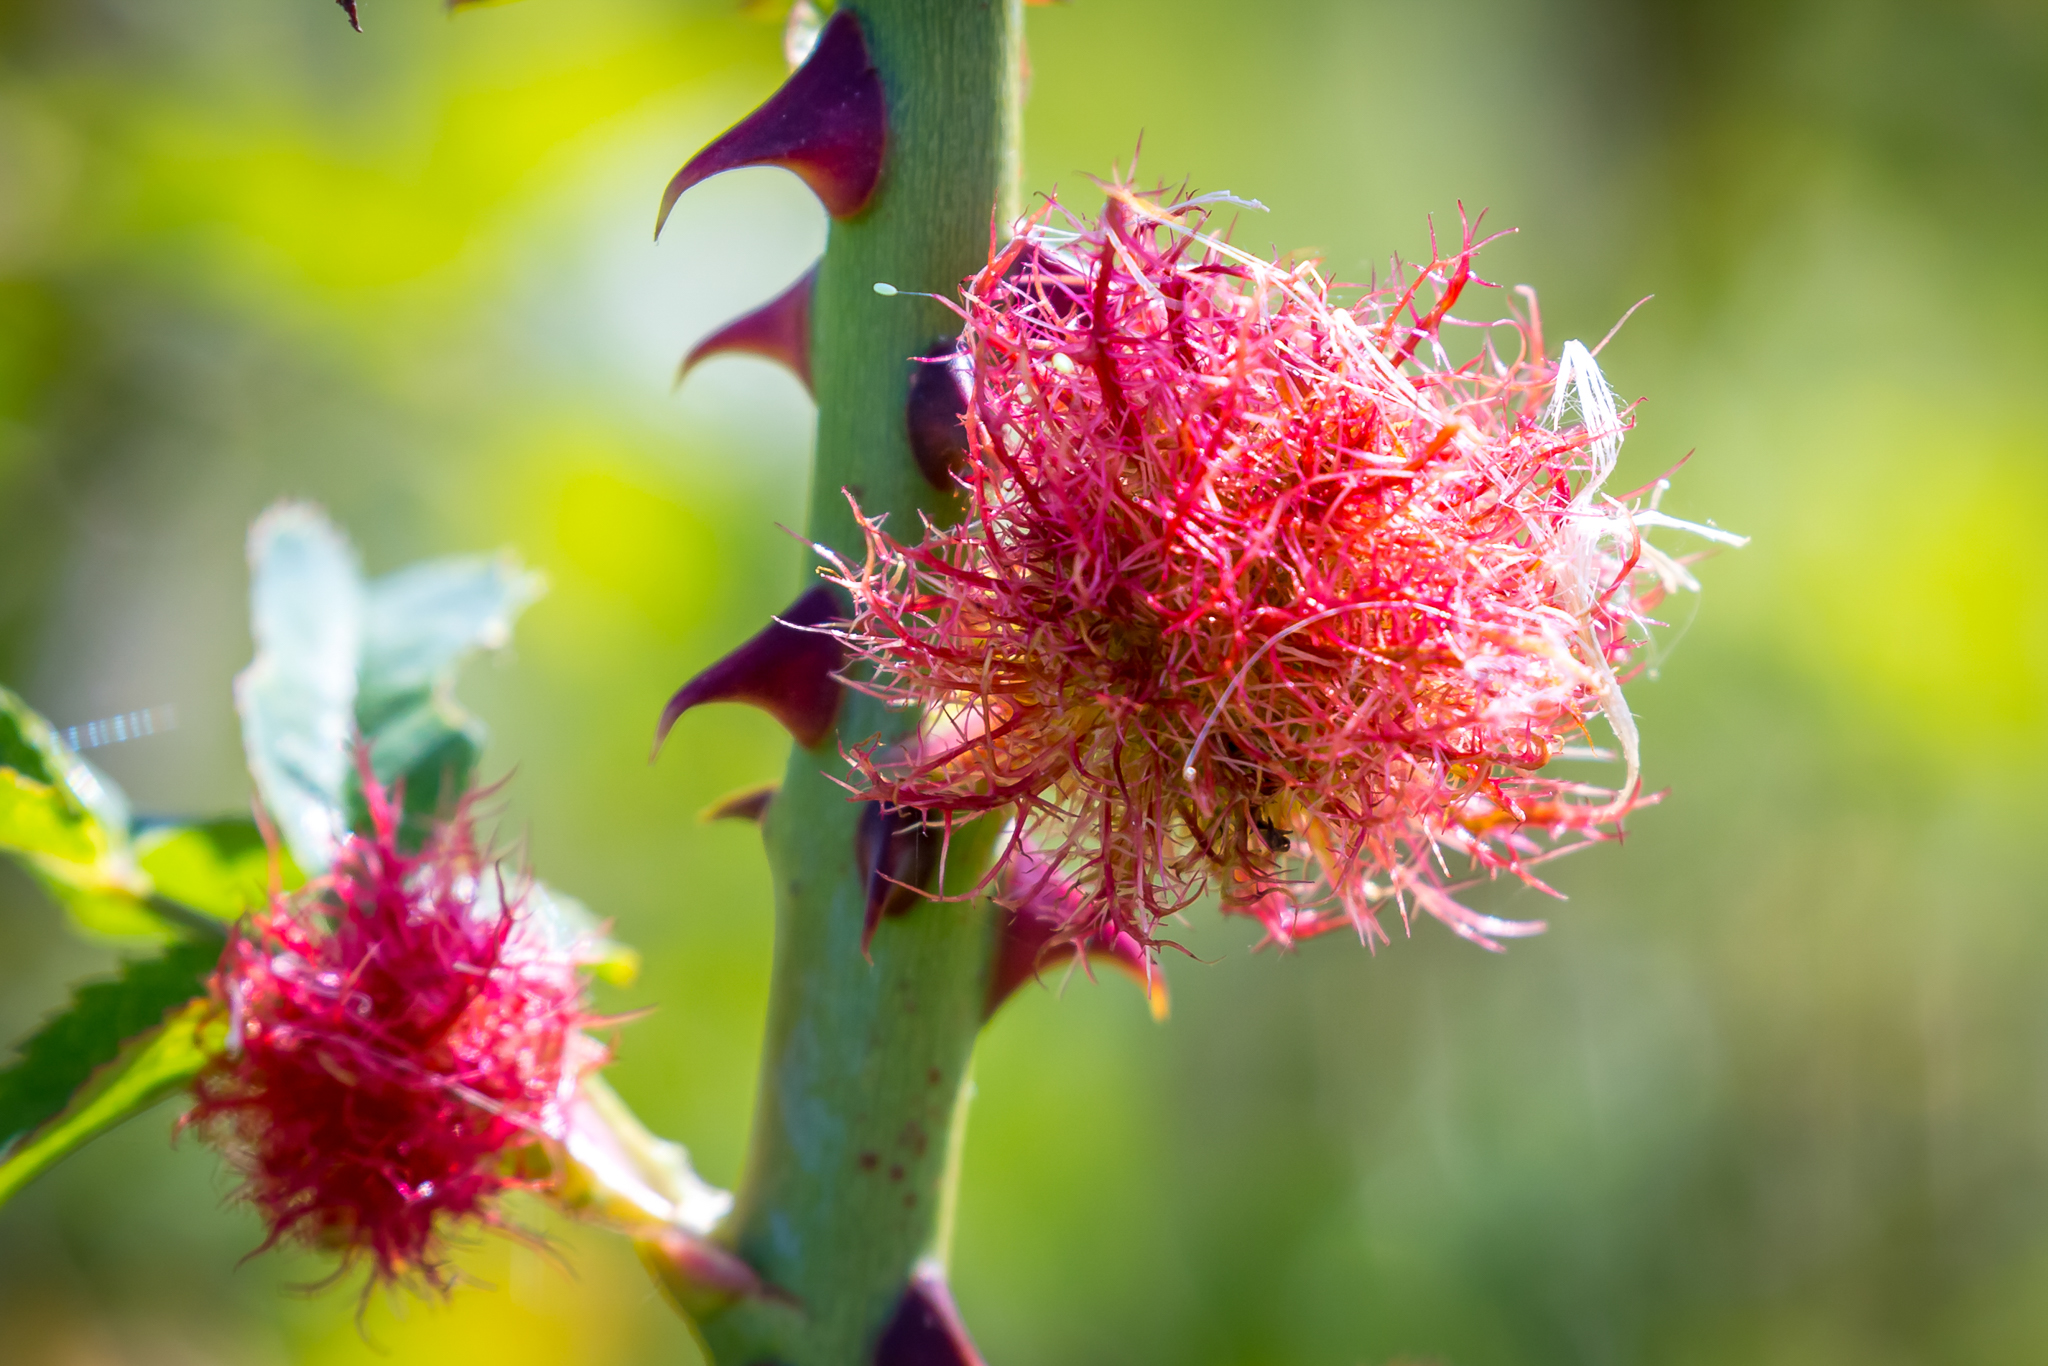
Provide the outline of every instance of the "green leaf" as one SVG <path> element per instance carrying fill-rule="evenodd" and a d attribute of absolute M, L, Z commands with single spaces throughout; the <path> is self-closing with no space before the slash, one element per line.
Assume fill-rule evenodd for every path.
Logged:
<path fill-rule="evenodd" d="M 62 789 L 70 766 L 82 762 L 61 742 L 48 722 L 11 691 L 0 687 L 0 767 L 16 771 L 35 784 Z M 74 795 L 70 798 L 83 808 L 84 802 Z"/>
<path fill-rule="evenodd" d="M 357 666 L 363 629 L 364 588 L 355 554 L 340 531 L 314 506 L 290 502 L 276 505 L 257 520 L 250 533 L 252 631 L 256 657 L 236 680 L 235 693 L 249 766 L 264 805 L 277 820 L 281 836 L 299 866 L 315 874 L 326 870 L 344 826 L 342 814 L 357 687 Z"/>
<path fill-rule="evenodd" d="M 373 774 L 387 787 L 403 783 L 406 841 L 417 844 L 437 816 L 445 816 L 468 787 L 488 732 L 453 696 L 460 666 L 477 651 L 505 647 L 519 613 L 543 592 L 543 581 L 508 554 L 443 558 L 411 566 L 372 582 L 367 592 L 356 704 L 356 725 L 369 743 Z M 348 788 L 352 823 L 361 829 L 368 817 L 353 773 Z"/>
<path fill-rule="evenodd" d="M 90 937 L 132 944 L 169 941 L 181 937 L 186 931 L 154 907 L 145 892 L 123 887 L 100 887 L 83 885 L 65 876 L 51 874 L 32 860 L 28 869 L 49 896 L 62 907 L 75 927 Z"/>
<path fill-rule="evenodd" d="M 164 825 L 146 830 L 136 841 L 137 862 L 162 897 L 221 921 L 233 921 L 249 910 L 268 901 L 273 883 L 281 890 L 292 890 L 303 884 L 305 878 L 284 849 L 272 850 L 255 822 L 247 818 L 226 818 L 189 825 Z"/>
<path fill-rule="evenodd" d="M 80 986 L 69 1005 L 19 1048 L 20 1059 L 0 1076 L 0 1204 L 40 1172 L 85 1143 L 176 1090 L 222 1048 L 226 1022 L 206 995 L 205 982 L 219 955 L 218 943 L 176 943 L 158 958 L 127 963 L 117 978 Z"/>
<path fill-rule="evenodd" d="M 10 692 L 0 688 L 0 816 L 0 848 L 12 852 L 81 929 L 100 938 L 161 941 L 185 936 L 196 913 L 227 921 L 268 896 L 271 857 L 253 820 L 234 818 L 186 826 L 161 826 L 132 839 L 127 805 L 113 785 L 59 742 L 53 729 Z M 280 879 L 287 888 L 304 881 L 289 856 L 280 852 Z"/>
<path fill-rule="evenodd" d="M 0 687 L 0 772 L 10 776 L 5 795 L 0 795 L 0 847 L 90 862 L 107 850 L 124 845 L 130 818 L 126 800 L 112 783 L 62 743 L 49 723 L 12 692 Z"/>
<path fill-rule="evenodd" d="M 381 727 L 363 732 L 370 745 L 371 767 L 379 783 L 388 790 L 403 785 L 402 846 L 415 849 L 430 831 L 436 818 L 447 816 L 468 789 L 488 732 L 482 722 L 461 708 L 452 698 L 429 693 L 420 696 L 416 704 L 388 717 Z M 348 812 L 352 829 L 368 830 L 369 818 L 358 775 L 352 772 L 347 786 Z"/>
<path fill-rule="evenodd" d="M 257 657 L 236 683 L 251 773 L 297 864 L 313 875 L 326 870 L 341 832 L 369 824 L 351 751 L 352 735 L 361 735 L 379 782 L 404 788 L 405 836 L 414 845 L 468 788 L 485 739 L 484 727 L 453 698 L 456 672 L 469 655 L 508 643 L 516 616 L 541 592 L 543 582 L 508 555 L 451 557 L 414 565 L 365 585 L 348 541 L 316 508 L 287 502 L 268 511 L 251 530 L 252 621 Z"/>

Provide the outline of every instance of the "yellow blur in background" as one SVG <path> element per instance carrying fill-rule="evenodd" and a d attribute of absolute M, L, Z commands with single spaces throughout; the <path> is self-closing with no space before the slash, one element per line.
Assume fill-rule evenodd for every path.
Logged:
<path fill-rule="evenodd" d="M 1623 396 L 1645 395 L 1622 487 L 1677 469 L 1665 508 L 1755 537 L 1703 566 L 1704 598 L 1675 603 L 1656 671 L 1631 687 L 1660 804 L 1633 819 L 1629 839 L 1557 867 L 1566 906 L 1502 885 L 1486 909 L 1550 918 L 1551 933 L 1494 958 L 1427 924 L 1376 956 L 1333 937 L 1292 956 L 1248 954 L 1244 926 L 1196 916 L 1163 1027 L 1119 978 L 1026 993 L 991 1027 L 978 1060 L 955 1261 L 958 1298 L 992 1361 L 1077 1366 L 2005 1364 L 2048 1357 L 2048 900 L 2039 889 L 2048 733 L 2048 451 L 2038 395 L 2048 362 L 2048 13 L 2026 0 L 1443 0 L 1084 0 L 1031 12 L 1027 184 L 1077 196 L 1142 142 L 1141 173 L 1259 198 L 1235 238 L 1254 250 L 1312 248 L 1354 280 L 1468 206 L 1520 231 L 1481 256 L 1486 278 L 1540 289 L 1549 336 L 1597 339 L 1642 294 L 1656 295 L 1602 355 Z M 246 657 L 242 528 L 282 494 L 324 502 L 382 570 L 429 555 L 510 545 L 551 578 L 507 659 L 474 667 L 463 694 L 494 728 L 487 773 L 508 775 L 498 829 L 645 953 L 646 973 L 600 1008 L 655 1010 L 619 1034 L 618 1089 L 726 1184 L 742 1157 L 771 947 L 767 880 L 753 831 L 695 819 L 717 797 L 780 772 L 780 732 L 745 710 L 692 714 L 650 769 L 651 724 L 669 691 L 792 598 L 799 584 L 810 406 L 795 380 L 752 360 L 716 360 L 671 394 L 673 364 L 692 341 L 798 276 L 823 245 L 822 213 L 782 172 L 737 172 L 692 192 L 657 247 L 649 230 L 666 175 L 781 79 L 779 32 L 720 0 L 538 0 L 446 18 L 435 0 L 366 0 L 360 38 L 325 0 L 0 0 L 0 676 L 60 725 L 172 705 L 179 728 L 96 755 L 146 811 L 211 813 L 247 805 L 227 682 Z M 575 1366 L 695 1362 L 687 1335 L 617 1243 L 525 1211 L 547 1248 L 484 1238 L 462 1256 L 472 1281 L 444 1305 L 292 1291 L 328 1269 L 296 1253 L 240 1261 L 261 1236 L 206 1150 L 171 1140 L 168 1107 L 68 1161 L 0 1213 L 0 1360 L 55 1366 L 340 1366 L 368 1362 Z M 72 938 L 23 880 L 0 868 L 0 1036 L 18 1037 L 114 951 Z"/>

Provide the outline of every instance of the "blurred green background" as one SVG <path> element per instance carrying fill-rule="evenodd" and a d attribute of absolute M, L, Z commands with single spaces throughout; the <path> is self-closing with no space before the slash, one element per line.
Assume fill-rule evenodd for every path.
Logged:
<path fill-rule="evenodd" d="M 1443 0 L 1087 0 L 1032 12 L 1028 184 L 1080 190 L 1143 139 L 1143 170 L 1263 199 L 1240 243 L 1315 250 L 1354 280 L 1466 203 L 1522 230 L 1482 258 L 1489 279 L 1541 287 L 1550 336 L 1597 338 L 1641 294 L 1657 294 L 1603 357 L 1624 396 L 1648 395 L 1627 459 L 1642 479 L 1695 450 L 1666 507 L 1755 535 L 1703 568 L 1708 591 L 1661 675 L 1633 687 L 1661 805 L 1634 819 L 1630 839 L 1557 868 L 1567 906 L 1500 887 L 1488 909 L 1550 915 L 1553 931 L 1494 958 L 1427 924 L 1376 957 L 1334 937 L 1293 956 L 1248 954 L 1245 926 L 1198 919 L 1163 1028 L 1121 979 L 1024 994 L 986 1036 L 966 1160 L 955 1281 L 965 1311 L 995 1363 L 1348 1366 L 1364 1363 L 2004 1363 L 2048 1359 L 2048 918 L 2038 874 L 2048 738 L 2048 255 L 2048 12 L 2035 0 Z M 506 662 L 474 668 L 464 693 L 495 728 L 490 771 L 511 774 L 502 832 L 646 951 L 644 979 L 603 1004 L 658 1009 L 622 1034 L 618 1088 L 726 1183 L 742 1152 L 771 943 L 766 879 L 754 832 L 695 819 L 714 797 L 779 773 L 780 735 L 751 711 L 693 715 L 653 769 L 646 743 L 666 693 L 794 593 L 810 409 L 794 380 L 751 360 L 714 361 L 672 396 L 670 369 L 690 341 L 799 274 L 823 242 L 822 214 L 788 175 L 740 172 L 690 195 L 658 248 L 648 234 L 663 178 L 780 79 L 778 31 L 719 0 L 536 0 L 447 19 L 432 0 L 367 0 L 361 38 L 326 0 L 0 0 L 0 676 L 61 725 L 171 704 L 178 729 L 96 755 L 145 809 L 207 812 L 246 805 L 227 683 L 246 657 L 242 528 L 280 494 L 320 499 L 355 533 L 374 572 L 426 555 L 512 545 L 553 580 Z M 693 1348 L 620 1245 L 542 1220 L 558 1256 L 487 1239 L 452 1304 L 358 1307 L 350 1290 L 292 1294 L 325 1268 L 305 1256 L 238 1261 L 260 1238 L 205 1149 L 170 1142 L 165 1109 L 69 1161 L 0 1213 L 0 1359 L 43 1366 L 693 1363 Z M 73 938 L 21 878 L 0 867 L 0 1037 L 15 1038 L 114 951 Z"/>

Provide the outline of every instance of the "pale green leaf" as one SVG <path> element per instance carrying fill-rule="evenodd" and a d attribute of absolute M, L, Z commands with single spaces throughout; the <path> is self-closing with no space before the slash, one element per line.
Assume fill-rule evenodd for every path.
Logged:
<path fill-rule="evenodd" d="M 558 1197 L 567 1209 L 641 1234 L 663 1226 L 704 1236 L 732 1209 L 732 1195 L 705 1182 L 694 1169 L 684 1147 L 654 1135 L 601 1076 L 592 1071 L 582 1078 L 570 1103 L 566 1156 Z"/>
<path fill-rule="evenodd" d="M 476 651 L 505 648 L 518 615 L 545 591 L 541 576 L 523 569 L 514 556 L 502 552 L 496 555 L 450 557 L 419 563 L 378 578 L 368 586 L 364 617 L 357 706 L 359 716 L 376 725 L 394 702 L 452 683 L 456 669 Z"/>
<path fill-rule="evenodd" d="M 629 986 L 638 975 L 641 960 L 637 951 L 610 938 L 605 924 L 597 919 L 580 900 L 535 881 L 528 886 L 523 907 L 552 949 L 569 955 L 603 981 L 618 986 Z"/>
<path fill-rule="evenodd" d="M 250 532 L 252 626 L 256 658 L 236 680 L 235 693 L 249 766 L 259 793 L 297 863 L 311 874 L 326 870 L 344 826 L 343 801 L 349 766 L 365 593 L 355 553 L 339 530 L 314 506 L 282 502 L 260 517 Z"/>

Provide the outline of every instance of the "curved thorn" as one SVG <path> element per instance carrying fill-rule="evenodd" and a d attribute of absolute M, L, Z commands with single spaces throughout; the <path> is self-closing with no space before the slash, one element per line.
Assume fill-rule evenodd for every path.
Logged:
<path fill-rule="evenodd" d="M 704 359 L 721 354 L 749 354 L 780 363 L 793 372 L 808 390 L 811 386 L 810 349 L 810 309 L 817 270 L 815 266 L 790 287 L 764 305 L 732 321 L 697 343 L 685 356 L 678 369 L 675 382 L 679 386 L 692 369 Z"/>
<path fill-rule="evenodd" d="M 921 813 L 880 800 L 865 803 L 855 834 L 857 866 L 865 870 L 866 890 L 861 950 L 868 957 L 873 936 L 883 917 L 903 915 L 921 899 L 919 891 L 936 871 L 944 842 L 942 828 L 928 823 Z"/>
<path fill-rule="evenodd" d="M 1040 976 L 1045 970 L 1079 957 L 1085 967 L 1096 954 L 1136 981 L 1145 992 L 1154 1020 L 1166 1019 L 1171 1005 L 1162 968 L 1133 936 L 1110 923 L 1076 938 L 1070 928 L 1080 903 L 1080 892 L 1028 842 L 1021 842 L 1003 872 L 995 898 L 1001 918 L 985 1012 L 989 1017 L 1023 984 Z"/>
<path fill-rule="evenodd" d="M 678 718 L 695 706 L 717 701 L 746 702 L 770 712 L 804 748 L 815 748 L 831 731 L 843 686 L 835 675 L 843 660 L 843 647 L 836 637 L 818 628 L 840 619 L 841 609 L 831 590 L 822 585 L 808 591 L 758 634 L 696 676 L 672 697 L 662 713 L 653 747 L 656 755 Z"/>
<path fill-rule="evenodd" d="M 769 808 L 778 791 L 777 785 L 769 784 L 732 793 L 705 809 L 699 818 L 706 823 L 721 820 L 741 820 L 759 824 L 764 822 Z"/>
<path fill-rule="evenodd" d="M 666 1297 L 692 1321 L 708 1317 L 738 1301 L 759 1300 L 797 1308 L 798 1301 L 787 1292 L 763 1281 L 753 1267 L 736 1253 L 709 1239 L 677 1226 L 648 1231 L 634 1241 L 634 1249 Z"/>
<path fill-rule="evenodd" d="M 752 1267 L 731 1252 L 704 1238 L 679 1229 L 665 1229 L 641 1241 L 641 1257 L 656 1266 L 656 1273 L 664 1282 L 681 1281 L 730 1297 L 753 1297 L 763 1294 L 763 1284 Z"/>
<path fill-rule="evenodd" d="M 914 365 L 906 406 L 906 421 L 909 443 L 922 475 L 937 489 L 948 490 L 955 488 L 954 471 L 967 459 L 968 447 L 964 424 L 968 399 L 955 342 L 948 342 L 927 351 Z"/>
<path fill-rule="evenodd" d="M 809 57 L 765 103 L 690 159 L 673 178 L 664 192 L 655 230 L 657 237 L 679 197 L 689 188 L 721 172 L 746 166 L 775 165 L 788 169 L 804 180 L 834 218 L 850 217 L 866 205 L 879 178 L 886 140 L 885 99 L 880 77 L 871 60 L 857 17 L 851 9 L 840 9 L 824 27 Z"/>
<path fill-rule="evenodd" d="M 984 1360 L 970 1338 L 954 1304 L 941 1271 L 927 1262 L 915 1270 L 892 1318 L 877 1342 L 873 1366 L 985 1366 Z"/>

